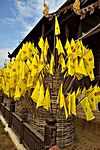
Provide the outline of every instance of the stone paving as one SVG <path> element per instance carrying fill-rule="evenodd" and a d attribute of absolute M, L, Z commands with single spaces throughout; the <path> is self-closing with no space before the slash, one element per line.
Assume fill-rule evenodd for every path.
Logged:
<path fill-rule="evenodd" d="M 17 150 L 14 145 L 8 134 L 4 129 L 4 127 L 2 123 L 1 122 L 0 120 L 0 150 Z"/>

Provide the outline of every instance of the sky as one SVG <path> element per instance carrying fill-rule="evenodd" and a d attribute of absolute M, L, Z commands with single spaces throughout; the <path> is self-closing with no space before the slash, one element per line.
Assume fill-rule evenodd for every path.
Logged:
<path fill-rule="evenodd" d="M 0 69 L 8 60 L 7 61 L 8 52 L 10 52 L 11 53 L 19 44 L 22 40 L 31 30 L 43 16 L 43 0 L 0 0 Z M 46 1 L 49 7 L 49 11 L 50 13 L 55 11 L 67 0 L 48 0 Z"/>

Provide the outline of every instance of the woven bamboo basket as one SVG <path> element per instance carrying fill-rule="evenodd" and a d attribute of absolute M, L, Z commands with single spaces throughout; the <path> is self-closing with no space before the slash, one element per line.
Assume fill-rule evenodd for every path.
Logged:
<path fill-rule="evenodd" d="M 56 117 L 57 121 L 57 125 L 56 123 L 57 129 L 57 136 L 56 141 L 57 145 L 61 148 L 66 147 L 72 145 L 73 145 L 74 141 L 74 120 L 73 116 L 68 117 L 68 119 L 65 118 L 64 110 L 62 108 L 61 111 L 58 104 L 57 106 L 56 100 L 57 102 L 57 98 L 59 87 L 63 79 L 63 75 L 62 74 L 58 72 L 59 73 L 55 73 L 52 77 L 50 74 L 46 74 L 45 79 L 45 86 L 49 85 L 51 98 L 52 103 L 52 107 L 53 115 Z M 36 109 L 36 104 L 32 101 L 31 105 L 32 107 L 32 114 L 31 112 L 28 116 L 29 123 L 30 125 L 44 136 L 44 131 L 46 123 L 46 118 L 48 117 L 49 113 L 49 112 L 42 107 L 38 107 L 40 108 Z M 22 103 L 21 101 L 17 102 L 17 105 L 19 104 L 18 103 L 21 103 L 20 105 L 22 106 L 22 104 L 24 102 L 26 98 L 24 98 Z M 16 110 L 20 110 L 19 108 Z M 29 101 L 28 99 L 27 104 Z"/>
<path fill-rule="evenodd" d="M 46 74 L 45 79 L 45 86 L 49 85 L 51 98 L 52 103 L 52 107 L 53 115 L 56 117 L 57 121 L 57 137 L 56 141 L 58 146 L 62 148 L 68 146 L 73 145 L 74 141 L 74 117 L 72 116 L 68 117 L 68 119 L 65 118 L 64 109 L 60 110 L 59 105 L 57 105 L 57 98 L 59 87 L 63 79 L 63 75 L 62 74 L 58 72 L 59 73 L 55 73 L 52 77 L 50 74 Z M 39 109 L 35 111 L 34 122 L 34 128 L 36 128 L 43 136 L 44 134 L 45 121 L 48 116 L 49 112 L 48 112 L 44 109 L 43 108 L 39 108 Z"/>

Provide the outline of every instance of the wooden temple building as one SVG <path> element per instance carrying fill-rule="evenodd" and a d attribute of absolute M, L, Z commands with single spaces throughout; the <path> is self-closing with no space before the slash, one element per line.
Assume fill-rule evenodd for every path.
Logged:
<path fill-rule="evenodd" d="M 81 2 L 80 6 L 81 10 L 81 11 L 80 15 L 74 12 L 73 7 L 74 0 L 70 0 L 66 2 L 65 2 L 57 11 L 47 16 L 43 16 L 42 18 L 37 24 L 31 31 L 23 40 L 18 46 L 12 53 L 12 54 L 9 53 L 8 57 L 11 59 L 17 55 L 22 45 L 28 41 L 34 42 L 35 46 L 39 48 L 38 46 L 38 42 L 41 36 L 45 39 L 47 36 L 50 47 L 50 51 L 53 51 L 54 43 L 53 44 L 54 38 L 54 16 L 57 15 L 60 26 L 61 33 L 59 36 L 61 40 L 63 45 L 65 45 L 66 40 L 68 37 L 69 41 L 73 38 L 74 40 L 81 39 L 82 39 L 83 43 L 91 49 L 93 50 L 93 52 L 95 59 L 95 71 L 94 69 L 95 75 L 95 80 L 93 81 L 93 85 L 94 84 L 100 80 L 100 54 L 99 50 L 100 48 L 99 44 L 100 38 L 100 1 L 98 0 L 80 0 Z M 79 84 L 81 84 L 82 88 L 84 85 L 89 87 L 90 83 L 89 79 L 88 78 L 84 78 L 83 80 L 78 83 Z"/>
<path fill-rule="evenodd" d="M 14 51 L 10 54 L 7 56 L 11 59 L 17 55 L 22 45 L 28 41 L 34 42 L 35 46 L 39 47 L 38 46 L 39 37 L 40 39 L 41 35 L 45 40 L 45 37 L 47 37 L 50 44 L 50 48 L 51 52 L 53 49 L 53 45 L 54 45 L 52 41 L 54 40 L 54 16 L 57 15 L 60 26 L 61 31 L 60 38 L 62 42 L 63 45 L 65 45 L 66 40 L 68 37 L 69 41 L 73 38 L 75 39 L 73 40 L 82 39 L 83 41 L 83 43 L 93 50 L 93 51 L 95 58 L 95 71 L 96 81 L 99 81 L 100 71 L 100 69 L 99 64 L 100 66 L 99 57 L 99 48 L 100 30 L 100 9 L 99 11 L 100 5 L 100 1 L 98 0 L 81 0 L 81 14 L 79 15 L 76 14 L 73 10 L 72 6 L 74 2 L 74 0 L 70 0 L 70 1 L 64 3 L 57 11 L 53 13 L 48 15 L 48 17 L 43 16 L 42 18 L 37 24 L 31 31 L 23 40 Z"/>
<path fill-rule="evenodd" d="M 87 86 L 85 87 L 89 87 L 91 83 L 92 83 L 94 86 L 96 82 L 100 83 L 100 43 L 99 45 L 100 39 L 100 0 L 80 0 L 81 4 L 80 5 L 80 10 L 81 10 L 80 14 L 79 14 L 73 10 L 73 6 L 74 0 L 68 0 L 55 12 L 42 17 L 42 18 L 37 24 L 31 31 L 23 40 L 14 51 L 10 54 L 7 56 L 11 59 L 17 55 L 20 49 L 21 48 L 22 48 L 23 43 L 25 43 L 28 41 L 34 42 L 35 46 L 38 47 L 38 43 L 39 39 L 41 36 L 45 39 L 47 36 L 50 47 L 50 51 L 53 51 L 54 42 L 53 44 L 54 38 L 54 21 L 55 15 L 58 16 L 58 20 L 60 25 L 61 34 L 59 36 L 62 42 L 62 45 L 65 45 L 66 39 L 69 39 L 70 42 L 73 37 L 74 40 L 81 39 L 82 39 L 83 43 L 91 49 L 92 49 L 94 55 L 95 67 L 94 71 L 95 73 L 95 80 L 91 82 L 88 77 L 85 78 L 76 83 L 75 84 L 76 88 L 79 84 L 82 87 Z M 66 136 L 65 134 L 63 140 L 60 139 L 60 133 L 62 133 L 61 129 L 57 138 L 59 147 L 63 147 L 65 146 L 69 143 L 66 143 Z M 100 116 L 99 109 L 100 111 L 100 106 L 98 106 L 98 110 L 99 111 L 95 112 L 98 117 L 99 123 L 100 125 Z M 81 117 L 81 115 L 84 119 L 84 114 L 83 116 L 81 111 L 81 114 L 80 111 L 78 116 Z M 63 119 L 62 123 L 64 121 Z M 64 131 L 64 126 L 63 129 Z"/>

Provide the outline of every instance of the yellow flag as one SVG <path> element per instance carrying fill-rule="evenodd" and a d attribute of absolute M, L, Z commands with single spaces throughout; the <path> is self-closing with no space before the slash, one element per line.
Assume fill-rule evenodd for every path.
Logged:
<path fill-rule="evenodd" d="M 41 37 L 38 43 L 38 44 L 42 51 L 43 53 L 44 47 L 44 41 L 42 37 Z"/>
<path fill-rule="evenodd" d="M 24 44 L 23 45 L 21 51 L 21 55 L 20 55 L 22 60 L 26 60 L 27 58 L 27 54 L 28 46 L 28 42 Z"/>
<path fill-rule="evenodd" d="M 32 56 L 33 53 L 34 55 L 34 50 L 33 43 L 29 42 L 28 45 L 27 54 L 27 58 L 33 57 Z"/>
<path fill-rule="evenodd" d="M 32 69 L 32 64 L 30 60 L 31 59 L 27 59 L 27 62 L 26 63 L 30 70 Z"/>
<path fill-rule="evenodd" d="M 60 107 L 61 109 L 64 105 L 64 100 L 65 102 L 64 98 L 63 89 L 63 84 L 61 83 L 59 96 L 60 102 Z"/>
<path fill-rule="evenodd" d="M 93 93 L 93 97 L 96 104 L 99 102 L 100 102 L 100 87 L 98 85 L 97 87 L 97 83 L 94 87 Z"/>
<path fill-rule="evenodd" d="M 71 45 L 70 44 L 68 40 L 68 38 L 65 45 L 66 52 L 68 55 L 68 56 L 72 55 Z"/>
<path fill-rule="evenodd" d="M 50 74 L 53 75 L 54 62 L 54 58 L 53 54 L 51 54 L 50 67 Z"/>
<path fill-rule="evenodd" d="M 96 102 L 94 96 L 94 90 L 88 94 L 88 100 L 90 104 L 90 106 L 92 110 L 96 110 Z"/>
<path fill-rule="evenodd" d="M 28 73 L 29 69 L 25 62 L 23 60 L 22 67 L 22 79 L 25 79 L 25 75 Z"/>
<path fill-rule="evenodd" d="M 92 85 L 87 89 L 87 93 L 91 92 L 93 89 Z"/>
<path fill-rule="evenodd" d="M 77 56 L 78 55 L 77 52 L 76 44 L 73 38 L 72 38 L 70 46 L 71 46 L 71 50 L 73 55 L 73 59 L 75 59 Z"/>
<path fill-rule="evenodd" d="M 28 88 L 32 88 L 33 86 L 33 81 L 31 76 L 31 72 L 28 72 L 28 73 L 27 86 Z"/>
<path fill-rule="evenodd" d="M 85 95 L 87 90 L 86 91 L 86 87 L 84 87 L 82 91 L 82 94 Z"/>
<path fill-rule="evenodd" d="M 59 40 L 57 36 L 56 39 L 56 47 L 58 51 L 58 55 L 60 55 L 62 52 L 65 56 L 65 54 L 60 38 Z"/>
<path fill-rule="evenodd" d="M 71 115 L 71 94 L 69 92 L 68 95 L 66 99 L 68 106 L 68 115 Z"/>
<path fill-rule="evenodd" d="M 83 74 L 85 76 L 87 76 L 86 68 L 85 67 L 83 58 L 80 58 L 79 67 L 78 73 Z"/>
<path fill-rule="evenodd" d="M 77 56 L 81 57 L 82 55 L 82 50 L 81 45 L 79 39 L 76 43 L 77 55 Z"/>
<path fill-rule="evenodd" d="M 47 54 L 49 46 L 48 41 L 46 36 L 44 48 L 43 54 L 44 52 L 44 58 L 46 62 L 47 60 Z"/>
<path fill-rule="evenodd" d="M 45 96 L 44 101 L 44 108 L 48 110 L 50 108 L 50 104 L 51 102 L 50 97 L 49 88 L 47 87 Z"/>
<path fill-rule="evenodd" d="M 90 65 L 84 65 L 86 66 L 86 70 L 88 75 L 89 76 L 91 81 L 93 81 L 95 78 L 94 74 L 93 69 L 90 68 Z"/>
<path fill-rule="evenodd" d="M 39 64 L 38 66 L 39 62 L 38 57 L 36 54 L 32 59 L 32 68 L 31 75 L 34 79 L 34 77 L 38 72 L 38 68 Z"/>
<path fill-rule="evenodd" d="M 39 80 L 38 80 L 36 85 L 32 93 L 31 97 L 34 102 L 37 103 L 39 96 L 40 84 Z"/>
<path fill-rule="evenodd" d="M 10 87 L 10 89 L 14 88 L 15 86 L 15 84 L 14 77 L 10 77 L 9 83 Z"/>
<path fill-rule="evenodd" d="M 76 74 L 79 73 L 80 70 L 79 69 L 78 59 L 77 57 L 74 61 L 74 70 Z"/>
<path fill-rule="evenodd" d="M 92 112 L 90 105 L 88 101 L 88 97 L 86 97 L 80 102 L 82 106 L 86 116 L 87 121 L 89 121 L 95 118 L 95 117 Z"/>
<path fill-rule="evenodd" d="M 24 96 L 26 92 L 27 88 L 25 82 L 24 84 L 24 80 L 22 80 L 21 76 L 19 76 L 18 85 L 20 87 L 21 91 L 21 95 Z"/>
<path fill-rule="evenodd" d="M 16 85 L 15 96 L 14 95 L 14 100 L 19 100 L 21 96 L 21 93 L 18 85 Z"/>
<path fill-rule="evenodd" d="M 38 99 L 36 108 L 41 107 L 39 106 L 44 106 L 44 89 L 43 82 L 40 88 Z"/>
<path fill-rule="evenodd" d="M 80 97 L 81 91 L 80 87 L 79 86 L 78 89 L 77 89 L 75 97 L 78 99 L 79 95 Z"/>
<path fill-rule="evenodd" d="M 55 35 L 59 35 L 60 33 L 60 29 L 58 21 L 57 16 L 55 16 Z"/>
<path fill-rule="evenodd" d="M 71 40 L 71 44 L 70 44 L 73 51 L 75 49 L 76 45 L 76 44 L 73 38 Z"/>
<path fill-rule="evenodd" d="M 13 98 L 14 98 L 15 94 L 15 89 L 13 88 L 14 89 L 10 89 L 10 97 Z"/>
<path fill-rule="evenodd" d="M 40 59 L 38 67 L 39 73 L 44 67 L 44 57 L 42 52 L 40 58 Z"/>
<path fill-rule="evenodd" d="M 75 94 L 75 90 L 71 95 L 71 109 L 72 115 L 73 113 L 76 117 L 76 103 Z"/>
<path fill-rule="evenodd" d="M 92 51 L 93 50 L 88 50 L 83 56 L 83 57 L 88 64 L 91 69 L 95 68 L 94 67 L 94 57 Z"/>
<path fill-rule="evenodd" d="M 60 63 L 62 67 L 62 71 L 63 73 L 66 67 L 65 62 L 63 55 L 62 53 L 59 57 L 59 61 L 58 59 L 59 65 Z"/>
<path fill-rule="evenodd" d="M 6 81 L 6 84 L 5 93 L 9 98 L 10 94 L 9 83 L 9 82 Z"/>
<path fill-rule="evenodd" d="M 75 72 L 74 71 L 74 64 L 72 59 L 69 55 L 67 63 L 68 72 L 68 76 L 69 75 L 73 76 Z"/>
<path fill-rule="evenodd" d="M 64 96 L 62 88 L 63 88 L 63 84 L 61 82 L 61 86 L 60 86 L 57 98 L 57 103 L 59 103 L 61 109 L 62 108 L 64 107 L 64 110 L 66 118 L 68 118 L 68 113 L 66 105 Z"/>

